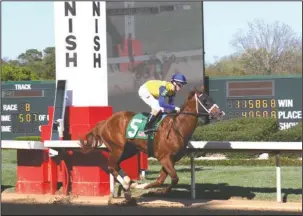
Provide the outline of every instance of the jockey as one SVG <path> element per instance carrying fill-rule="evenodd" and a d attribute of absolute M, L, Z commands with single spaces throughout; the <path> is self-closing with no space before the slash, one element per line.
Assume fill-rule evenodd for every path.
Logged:
<path fill-rule="evenodd" d="M 183 86 L 187 84 L 186 77 L 180 73 L 175 73 L 172 77 L 170 82 L 159 80 L 150 80 L 145 83 L 140 87 L 138 92 L 140 97 L 145 103 L 151 107 L 151 113 L 149 114 L 148 121 L 143 132 L 147 133 L 152 131 L 155 129 L 152 129 L 154 123 L 158 114 L 162 111 L 162 112 L 167 109 L 170 110 L 174 110 L 178 112 L 180 111 L 180 108 L 174 105 L 174 98 L 176 94 Z M 168 103 L 165 102 L 165 98 L 168 98 Z"/>

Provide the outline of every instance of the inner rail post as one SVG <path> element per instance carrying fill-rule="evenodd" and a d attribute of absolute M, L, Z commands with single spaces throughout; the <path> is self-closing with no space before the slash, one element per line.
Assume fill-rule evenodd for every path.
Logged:
<path fill-rule="evenodd" d="M 281 195 L 281 165 L 280 156 L 280 152 L 277 152 L 275 156 L 276 162 L 276 182 L 277 202 L 282 202 Z"/>
<path fill-rule="evenodd" d="M 192 154 L 190 158 L 191 168 L 191 197 L 194 201 L 196 199 L 195 180 L 195 166 L 194 157 Z"/>

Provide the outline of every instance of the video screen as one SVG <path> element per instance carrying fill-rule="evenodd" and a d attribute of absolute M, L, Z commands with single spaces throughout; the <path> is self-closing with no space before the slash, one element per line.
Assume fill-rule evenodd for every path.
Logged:
<path fill-rule="evenodd" d="M 107 2 L 107 42 L 108 64 L 108 73 L 109 105 L 113 107 L 115 112 L 118 111 L 127 110 L 136 112 L 149 111 L 149 107 L 141 101 L 138 95 L 138 90 L 140 86 L 148 80 L 156 79 L 169 81 L 174 73 L 178 71 L 186 75 L 189 84 L 179 93 L 175 100 L 177 105 L 182 105 L 185 100 L 189 90 L 195 85 L 201 85 L 203 65 L 202 56 L 202 21 L 201 2 L 173 2 Z"/>

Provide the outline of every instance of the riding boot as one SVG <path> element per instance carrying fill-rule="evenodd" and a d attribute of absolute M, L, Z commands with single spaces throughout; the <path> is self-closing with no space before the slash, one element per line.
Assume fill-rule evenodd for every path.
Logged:
<path fill-rule="evenodd" d="M 152 115 L 154 114 L 149 114 L 147 123 L 146 124 L 144 129 L 144 133 L 149 133 L 154 131 L 155 129 L 154 130 L 153 125 L 155 121 L 157 116 Z"/>

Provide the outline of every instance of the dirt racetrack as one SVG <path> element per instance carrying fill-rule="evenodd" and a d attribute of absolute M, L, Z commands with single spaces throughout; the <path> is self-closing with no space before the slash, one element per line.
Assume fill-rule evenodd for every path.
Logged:
<path fill-rule="evenodd" d="M 137 204 L 133 206 L 113 205 L 108 204 L 109 197 L 79 197 L 55 195 L 29 195 L 3 192 L 1 195 L 2 201 L 1 211 L 2 215 L 77 215 L 249 215 L 302 215 L 302 203 L 283 203 L 248 200 L 201 200 L 179 199 L 170 199 L 158 197 L 145 197 L 137 199 Z"/>

